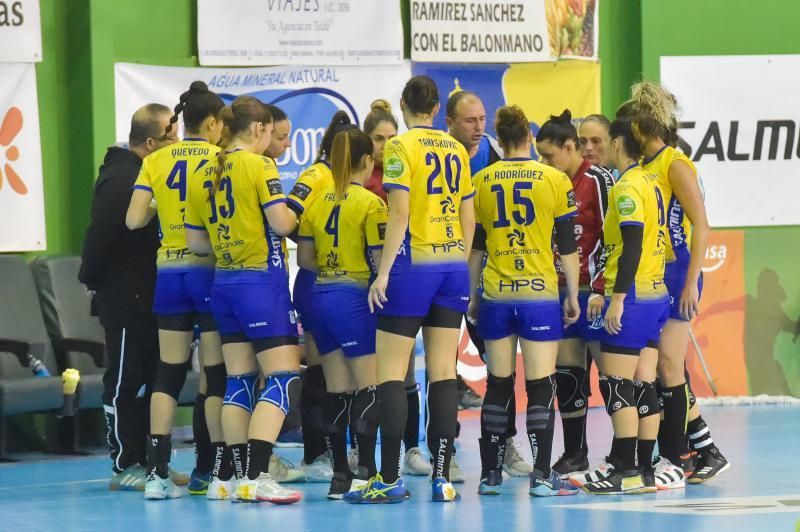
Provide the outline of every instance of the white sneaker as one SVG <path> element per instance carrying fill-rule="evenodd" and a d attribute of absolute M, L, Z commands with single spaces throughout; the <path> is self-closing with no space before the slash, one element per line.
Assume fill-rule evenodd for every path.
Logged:
<path fill-rule="evenodd" d="M 348 454 L 348 464 L 350 469 L 354 475 L 358 475 L 359 460 L 359 456 L 357 448 L 351 448 Z"/>
<path fill-rule="evenodd" d="M 209 500 L 228 500 L 232 498 L 235 493 L 236 486 L 234 478 L 224 481 L 216 477 L 212 477 L 207 490 L 206 497 Z"/>
<path fill-rule="evenodd" d="M 608 478 L 613 470 L 613 466 L 609 461 L 609 457 L 607 457 L 597 465 L 594 469 L 587 473 L 581 473 L 569 477 L 569 481 L 573 486 L 582 487 L 586 484 L 596 482 Z"/>
<path fill-rule="evenodd" d="M 236 489 L 236 497 L 239 501 L 246 502 L 259 502 L 264 501 L 276 504 L 289 504 L 297 502 L 302 498 L 301 494 L 297 491 L 287 489 L 282 487 L 267 473 L 261 473 L 257 479 L 253 480 L 247 479 L 243 479 L 238 482 Z"/>
<path fill-rule="evenodd" d="M 330 483 L 333 476 L 332 465 L 326 453 L 317 457 L 312 463 L 307 464 L 302 460 L 300 467 L 304 474 L 307 482 L 314 483 Z"/>
<path fill-rule="evenodd" d="M 407 450 L 404 457 L 401 473 L 405 475 L 418 476 L 429 476 L 432 472 L 432 467 L 428 459 L 424 456 L 420 447 L 414 447 Z"/>
<path fill-rule="evenodd" d="M 458 483 L 464 483 L 465 479 L 464 474 L 457 462 L 454 454 L 451 459 L 450 467 L 449 471 L 450 481 L 451 484 Z"/>
<path fill-rule="evenodd" d="M 680 489 L 685 487 L 685 476 L 682 468 L 674 465 L 666 458 L 660 457 L 655 466 L 655 476 L 656 486 L 658 490 Z"/>
<path fill-rule="evenodd" d="M 182 490 L 169 478 L 162 478 L 153 472 L 148 478 L 145 484 L 144 495 L 145 499 L 152 500 L 161 500 L 181 497 L 183 494 Z"/>
<path fill-rule="evenodd" d="M 268 467 L 272 479 L 280 483 L 290 483 L 303 482 L 306 480 L 306 476 L 303 470 L 297 468 L 290 462 L 272 453 Z"/>
<path fill-rule="evenodd" d="M 513 477 L 528 477 L 533 471 L 532 467 L 524 458 L 520 452 L 517 444 L 512 438 L 508 438 L 506 448 L 504 459 L 503 469 L 505 473 Z"/>

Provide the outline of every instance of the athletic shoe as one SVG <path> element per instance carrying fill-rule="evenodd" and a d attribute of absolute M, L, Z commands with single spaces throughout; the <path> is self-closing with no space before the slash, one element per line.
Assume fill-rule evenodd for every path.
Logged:
<path fill-rule="evenodd" d="M 212 474 L 212 472 L 200 473 L 196 468 L 192 470 L 191 477 L 188 487 L 188 492 L 192 495 L 206 495 Z"/>
<path fill-rule="evenodd" d="M 502 492 L 502 471 L 498 470 L 489 470 L 481 478 L 478 490 L 478 495 L 500 495 Z"/>
<path fill-rule="evenodd" d="M 145 485 L 144 494 L 145 499 L 152 500 L 161 500 L 181 497 L 183 494 L 182 490 L 177 486 L 171 478 L 162 478 L 153 472 L 148 478 Z"/>
<path fill-rule="evenodd" d="M 716 447 L 708 451 L 700 452 L 699 457 L 695 465 L 694 473 L 687 481 L 692 484 L 699 484 L 707 481 L 715 477 L 730 468 L 730 464 Z"/>
<path fill-rule="evenodd" d="M 181 473 L 169 467 L 169 476 L 173 483 L 177 486 L 187 486 L 190 482 L 191 479 L 190 476 L 184 473 Z"/>
<path fill-rule="evenodd" d="M 114 491 L 144 491 L 147 478 L 147 473 L 145 468 L 139 464 L 135 464 L 125 468 L 121 473 L 113 472 L 109 485 L 109 490 Z"/>
<path fill-rule="evenodd" d="M 654 464 L 656 486 L 658 490 L 680 489 L 685 487 L 685 476 L 682 468 L 674 465 L 667 459 L 663 457 L 659 457 L 658 461 Z"/>
<path fill-rule="evenodd" d="M 451 459 L 449 471 L 450 481 L 452 483 L 465 483 L 465 477 L 463 472 L 457 462 L 454 454 Z"/>
<path fill-rule="evenodd" d="M 461 497 L 452 484 L 442 477 L 438 477 L 432 480 L 432 501 L 437 502 L 452 502 L 459 501 Z"/>
<path fill-rule="evenodd" d="M 457 376 L 457 380 L 459 391 L 459 409 L 466 409 L 481 408 L 484 399 L 476 392 L 472 388 L 468 386 L 461 376 Z"/>
<path fill-rule="evenodd" d="M 272 453 L 268 467 L 268 469 L 272 480 L 281 483 L 289 483 L 304 482 L 306 478 L 304 471 L 295 467 L 292 463 Z"/>
<path fill-rule="evenodd" d="M 691 450 L 686 453 L 679 456 L 678 461 L 675 465 L 682 468 L 684 475 L 687 479 L 693 475 L 696 465 L 697 455 L 697 451 Z"/>
<path fill-rule="evenodd" d="M 281 448 L 301 448 L 304 446 L 303 439 L 303 434 L 302 427 L 298 426 L 281 433 L 276 440 L 274 447 Z"/>
<path fill-rule="evenodd" d="M 357 448 L 351 448 L 348 454 L 348 464 L 352 473 L 356 476 L 358 473 L 358 467 L 359 457 Z"/>
<path fill-rule="evenodd" d="M 237 484 L 236 493 L 236 497 L 239 501 L 246 502 L 269 502 L 275 504 L 290 504 L 298 502 L 302 497 L 300 492 L 284 488 L 281 486 L 267 473 L 262 472 L 257 479 L 253 480 L 247 479 L 240 480 Z"/>
<path fill-rule="evenodd" d="M 503 470 L 507 474 L 513 477 L 527 477 L 532 473 L 533 469 L 531 465 L 525 460 L 519 451 L 517 444 L 512 438 L 508 438 L 505 452 Z"/>
<path fill-rule="evenodd" d="M 368 484 L 368 481 L 355 478 L 351 478 L 347 475 L 340 473 L 334 473 L 331 482 L 327 498 L 335 500 L 342 500 L 345 494 L 352 492 L 359 491 Z"/>
<path fill-rule="evenodd" d="M 302 460 L 300 466 L 305 476 L 307 482 L 314 483 L 330 483 L 334 475 L 330 461 L 327 455 L 323 454 L 316 458 L 312 463 L 307 464 Z"/>
<path fill-rule="evenodd" d="M 235 495 L 236 489 L 236 484 L 234 478 L 224 481 L 216 477 L 212 477 L 207 490 L 206 497 L 209 500 L 229 500 Z"/>
<path fill-rule="evenodd" d="M 592 483 L 607 478 L 613 470 L 613 466 L 609 457 L 606 457 L 597 467 L 588 473 L 582 474 L 574 475 L 569 478 L 569 482 L 574 486 L 581 487 L 588 483 Z"/>
<path fill-rule="evenodd" d="M 349 503 L 356 504 L 368 504 L 399 503 L 404 501 L 408 498 L 403 479 L 399 478 L 394 483 L 388 484 L 384 483 L 379 472 L 375 477 L 371 478 L 361 489 L 351 491 L 343 495 L 343 500 Z"/>
<path fill-rule="evenodd" d="M 594 482 L 587 483 L 582 486 L 583 491 L 592 495 L 620 495 L 641 493 L 645 486 L 641 475 L 637 470 L 625 472 L 614 469 L 609 476 L 601 480 Z"/>
<path fill-rule="evenodd" d="M 656 484 L 655 476 L 655 472 L 653 468 L 647 468 L 642 471 L 643 487 L 638 493 L 654 493 L 658 491 Z"/>
<path fill-rule="evenodd" d="M 405 453 L 401 473 L 405 475 L 418 476 L 429 476 L 432 472 L 432 468 L 429 460 L 425 458 L 420 447 L 414 447 L 409 449 Z"/>
<path fill-rule="evenodd" d="M 578 488 L 572 485 L 567 481 L 562 479 L 558 473 L 551 469 L 550 475 L 546 478 L 537 471 L 530 474 L 530 482 L 529 495 L 541 497 L 577 495 Z"/>
<path fill-rule="evenodd" d="M 573 476 L 589 473 L 589 464 L 587 454 L 567 455 L 565 452 L 552 467 L 552 470 L 556 471 L 562 480 L 567 480 Z"/>

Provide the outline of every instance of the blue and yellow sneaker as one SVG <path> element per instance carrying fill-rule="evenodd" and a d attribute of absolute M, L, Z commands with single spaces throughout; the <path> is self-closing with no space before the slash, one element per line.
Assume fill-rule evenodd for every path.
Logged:
<path fill-rule="evenodd" d="M 575 495 L 578 493 L 578 489 L 566 480 L 562 480 L 559 474 L 555 470 L 551 470 L 549 477 L 545 478 L 539 471 L 534 471 L 530 476 L 530 484 L 529 495 L 542 497 Z"/>
<path fill-rule="evenodd" d="M 403 479 L 399 478 L 394 483 L 388 484 L 384 483 L 379 472 L 375 477 L 371 478 L 366 486 L 364 486 L 361 490 L 351 491 L 343 495 L 343 500 L 349 503 L 356 504 L 377 504 L 396 503 L 403 502 L 407 497 L 407 493 L 404 486 Z"/>
<path fill-rule="evenodd" d="M 207 494 L 208 489 L 212 473 L 210 471 L 206 473 L 201 473 L 196 468 L 192 470 L 190 481 L 188 485 L 188 492 L 192 495 L 202 496 Z"/>
<path fill-rule="evenodd" d="M 437 502 L 452 502 L 460 500 L 461 496 L 454 488 L 451 482 L 442 477 L 438 477 L 432 480 L 432 501 Z"/>

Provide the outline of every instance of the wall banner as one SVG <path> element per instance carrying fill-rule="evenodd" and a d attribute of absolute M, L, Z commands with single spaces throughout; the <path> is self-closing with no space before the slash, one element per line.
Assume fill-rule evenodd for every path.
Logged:
<path fill-rule="evenodd" d="M 7 62 L 40 62 L 42 58 L 42 44 L 39 0 L 0 1 L 0 63 Z"/>

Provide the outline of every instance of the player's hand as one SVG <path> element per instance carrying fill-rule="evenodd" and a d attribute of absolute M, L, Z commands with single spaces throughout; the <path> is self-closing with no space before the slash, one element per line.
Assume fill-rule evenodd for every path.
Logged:
<path fill-rule="evenodd" d="M 604 317 L 604 327 L 607 332 L 612 335 L 615 335 L 620 333 L 622 329 L 621 320 L 624 309 L 624 305 L 623 301 L 612 297 Z"/>
<path fill-rule="evenodd" d="M 699 312 L 699 292 L 697 282 L 687 282 L 682 291 L 679 303 L 680 315 L 687 320 L 692 320 Z"/>
<path fill-rule="evenodd" d="M 577 296 L 567 296 L 564 300 L 562 308 L 562 318 L 565 327 L 576 323 L 580 315 L 580 308 Z"/>
<path fill-rule="evenodd" d="M 587 311 L 587 319 L 590 323 L 594 321 L 602 316 L 602 312 L 605 304 L 605 300 L 603 296 L 599 294 L 593 294 L 588 298 Z"/>
<path fill-rule="evenodd" d="M 368 295 L 368 303 L 371 313 L 374 313 L 376 308 L 383 309 L 383 304 L 388 300 L 386 296 L 386 291 L 388 284 L 388 275 L 379 274 L 370 287 Z"/>
<path fill-rule="evenodd" d="M 479 308 L 480 304 L 479 297 L 474 297 L 470 299 L 467 312 L 466 319 L 473 325 L 477 325 L 477 320 Z"/>

